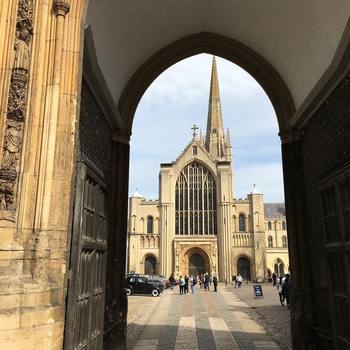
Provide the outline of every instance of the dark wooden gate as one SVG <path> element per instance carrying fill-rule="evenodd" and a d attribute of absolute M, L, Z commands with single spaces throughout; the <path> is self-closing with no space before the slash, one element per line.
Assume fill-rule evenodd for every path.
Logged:
<path fill-rule="evenodd" d="M 104 306 L 105 294 L 105 275 L 106 269 L 108 224 L 106 211 L 107 195 L 107 185 L 82 161 L 78 166 L 74 215 L 72 250 L 71 269 L 69 296 L 66 330 L 66 349 L 101 349 L 103 342 Z"/>

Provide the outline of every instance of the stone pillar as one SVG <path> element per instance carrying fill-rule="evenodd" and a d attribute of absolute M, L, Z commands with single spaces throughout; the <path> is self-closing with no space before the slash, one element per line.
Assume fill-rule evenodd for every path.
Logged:
<path fill-rule="evenodd" d="M 218 207 L 218 251 L 219 269 L 218 267 L 219 275 L 219 280 L 224 282 L 226 280 L 230 281 L 232 274 L 231 258 L 232 243 L 230 227 L 231 206 L 230 203 L 221 203 Z"/>
<path fill-rule="evenodd" d="M 251 205 L 251 221 L 252 225 L 254 254 L 255 278 L 257 281 L 261 282 L 265 280 L 267 274 L 266 265 L 266 247 L 265 232 L 264 215 L 263 194 L 259 193 L 252 193 L 248 195 Z"/>
<path fill-rule="evenodd" d="M 282 138 L 282 153 L 287 223 L 288 223 L 288 241 L 290 268 L 293 287 L 291 293 L 291 322 L 293 345 L 294 349 L 306 350 L 311 342 L 312 335 L 310 331 L 312 324 L 311 273 L 310 268 L 311 264 L 309 260 L 310 256 L 307 246 L 307 226 L 305 220 L 305 215 L 306 209 L 304 179 L 301 142 L 298 136 L 291 132 L 287 137 Z"/>
<path fill-rule="evenodd" d="M 160 274 L 167 276 L 172 272 L 172 260 L 174 255 L 173 252 L 173 245 L 171 235 L 171 224 L 172 226 L 171 217 L 171 210 L 173 210 L 172 206 L 168 204 L 161 204 L 160 207 L 161 236 L 160 237 L 161 246 L 160 253 Z"/>

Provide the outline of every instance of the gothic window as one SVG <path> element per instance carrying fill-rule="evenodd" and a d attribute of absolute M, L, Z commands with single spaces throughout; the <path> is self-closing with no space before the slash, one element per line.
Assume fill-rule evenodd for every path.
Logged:
<path fill-rule="evenodd" d="M 152 216 L 148 216 L 147 219 L 147 232 L 148 234 L 153 233 L 153 221 L 154 221 Z"/>
<path fill-rule="evenodd" d="M 272 230 L 272 224 L 269 220 L 268 225 L 268 230 Z"/>
<path fill-rule="evenodd" d="M 192 149 L 193 151 L 193 155 L 197 155 L 197 146 L 194 145 Z"/>
<path fill-rule="evenodd" d="M 284 276 L 284 264 L 282 260 L 278 258 L 277 259 L 277 260 L 275 264 L 274 265 L 274 271 L 277 275 L 278 276 Z"/>
<path fill-rule="evenodd" d="M 240 214 L 239 217 L 239 231 L 243 232 L 246 231 L 245 219 L 245 215 L 244 214 Z"/>
<path fill-rule="evenodd" d="M 183 168 L 177 180 L 175 190 L 175 235 L 190 235 L 217 234 L 216 196 L 216 189 L 214 177 L 209 170 L 203 165 L 197 162 L 193 162 Z"/>
<path fill-rule="evenodd" d="M 286 230 L 286 223 L 284 220 L 282 223 L 282 229 L 285 230 Z"/>
<path fill-rule="evenodd" d="M 287 237 L 286 236 L 282 236 L 282 247 L 285 248 L 287 247 Z"/>
<path fill-rule="evenodd" d="M 270 234 L 268 237 L 268 247 L 273 247 L 273 238 Z"/>

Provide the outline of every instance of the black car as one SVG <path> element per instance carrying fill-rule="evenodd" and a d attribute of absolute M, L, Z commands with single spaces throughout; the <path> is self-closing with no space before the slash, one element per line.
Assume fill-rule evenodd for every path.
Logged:
<path fill-rule="evenodd" d="M 146 277 L 147 276 L 135 275 L 127 275 L 125 283 L 125 287 L 126 293 L 128 296 L 132 294 L 152 294 L 152 296 L 156 297 L 160 295 L 160 294 L 163 290 L 163 285 L 157 280 L 151 280 Z"/>

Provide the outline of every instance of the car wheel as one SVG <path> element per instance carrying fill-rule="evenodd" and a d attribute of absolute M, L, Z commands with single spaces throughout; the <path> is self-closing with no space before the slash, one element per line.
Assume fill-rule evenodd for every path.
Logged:
<path fill-rule="evenodd" d="M 127 288 L 125 289 L 127 296 L 130 296 L 132 294 L 132 290 L 129 288 Z"/>
<path fill-rule="evenodd" d="M 157 289 L 153 289 L 152 292 L 152 296 L 156 297 L 159 296 L 160 293 L 159 292 Z"/>

